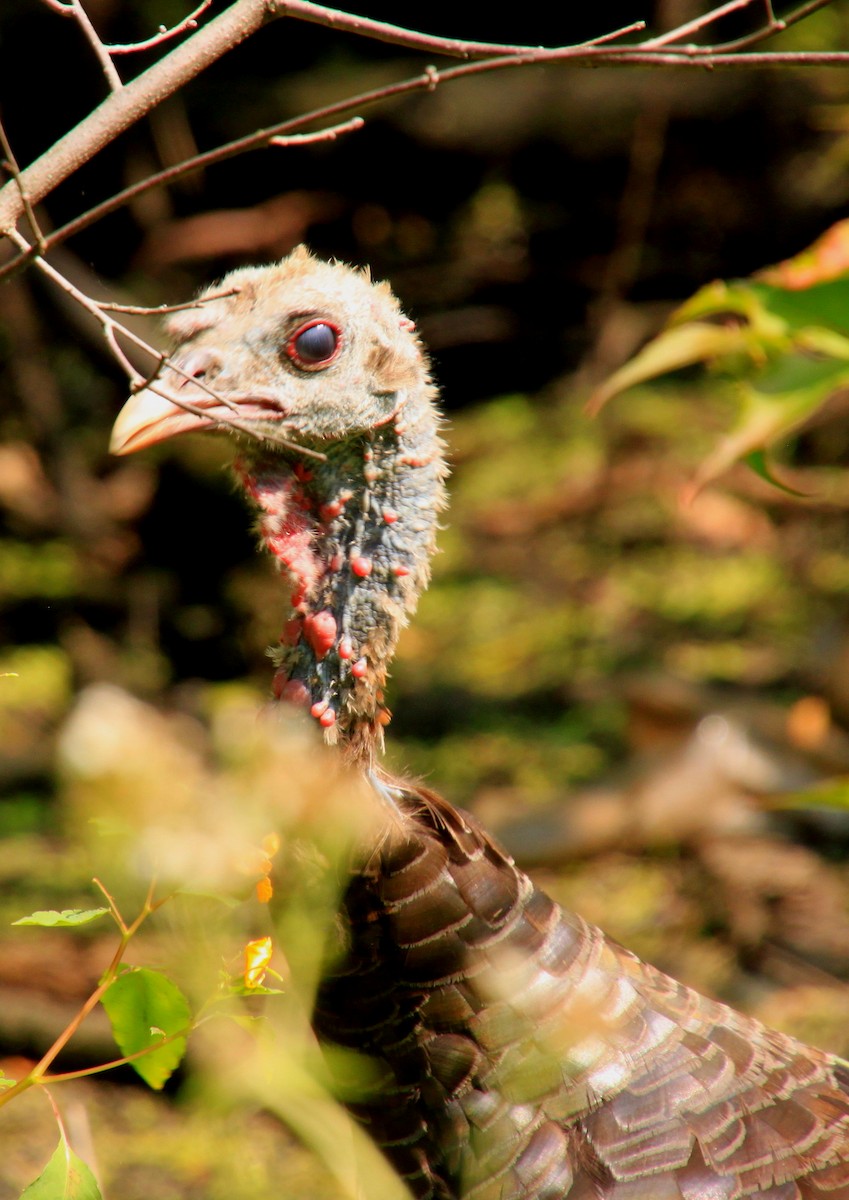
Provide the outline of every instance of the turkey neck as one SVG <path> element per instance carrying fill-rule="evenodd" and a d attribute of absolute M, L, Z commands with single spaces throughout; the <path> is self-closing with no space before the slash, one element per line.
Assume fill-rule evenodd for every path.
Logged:
<path fill-rule="evenodd" d="M 382 697 L 388 667 L 399 634 L 429 577 L 438 513 L 444 502 L 445 464 L 429 387 L 421 395 L 403 393 L 388 420 L 344 439 L 300 442 L 323 455 L 323 460 L 301 455 L 295 450 L 248 448 L 235 463 L 236 472 L 257 510 L 260 538 L 284 572 L 290 587 L 289 603 L 278 645 L 271 651 L 276 667 L 273 687 L 276 698 L 306 707 L 332 742 L 340 742 L 354 760 L 368 765 L 382 741 L 382 730 L 391 717 Z"/>

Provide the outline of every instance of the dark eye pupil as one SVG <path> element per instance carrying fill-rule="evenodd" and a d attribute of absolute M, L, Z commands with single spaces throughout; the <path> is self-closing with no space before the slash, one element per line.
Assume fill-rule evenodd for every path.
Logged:
<path fill-rule="evenodd" d="M 333 327 L 325 323 L 317 323 L 306 328 L 295 337 L 293 345 L 298 357 L 306 363 L 319 363 L 331 357 L 336 350 L 338 335 Z"/>

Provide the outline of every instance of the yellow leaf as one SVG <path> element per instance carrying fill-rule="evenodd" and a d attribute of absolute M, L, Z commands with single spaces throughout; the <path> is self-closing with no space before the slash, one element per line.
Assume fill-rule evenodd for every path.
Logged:
<path fill-rule="evenodd" d="M 280 847 L 280 839 L 277 833 L 272 832 L 265 836 L 262 843 L 262 847 L 265 853 L 269 857 L 273 857 L 278 851 Z"/>
<path fill-rule="evenodd" d="M 269 936 L 252 940 L 245 947 L 245 959 L 244 982 L 247 988 L 256 988 L 262 985 L 273 951 L 272 938 Z"/>

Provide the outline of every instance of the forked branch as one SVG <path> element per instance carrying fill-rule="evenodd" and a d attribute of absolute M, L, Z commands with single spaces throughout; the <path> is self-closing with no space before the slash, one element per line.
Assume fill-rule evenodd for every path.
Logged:
<path fill-rule="evenodd" d="M 715 67 L 804 64 L 848 65 L 849 52 L 731 52 L 734 46 L 756 44 L 833 0 L 809 0 L 779 22 L 768 5 L 762 27 L 739 43 L 708 45 L 681 44 L 681 38 L 704 34 L 728 13 L 762 5 L 764 0 L 731 0 L 661 37 L 625 41 L 642 30 L 641 22 L 584 43 L 554 48 L 476 42 L 436 37 L 300 0 L 237 0 L 126 86 L 119 87 L 101 105 L 21 173 L 19 181 L 12 180 L 0 189 L 0 235 L 12 229 L 25 211 L 24 195 L 35 205 L 100 150 L 214 62 L 267 23 L 282 17 L 292 17 L 424 52 L 469 60 L 460 66 L 407 80 L 333 107 L 335 113 L 350 111 L 355 104 L 372 103 L 479 72 L 531 64 L 704 66 Z M 82 0 L 50 1 L 56 11 L 76 14 Z M 196 160 L 174 167 L 168 179 L 197 167 Z M 256 146 L 256 135 L 244 138 L 230 154 Z M 108 58 L 112 50 L 97 39 L 97 45 Z M 197 17 L 197 10 L 185 23 L 188 28 Z M 305 117 L 295 119 L 300 126 L 307 122 Z M 274 133 L 291 131 L 281 126 Z"/>
<path fill-rule="evenodd" d="M 39 268 L 100 322 L 107 344 L 135 387 L 145 384 L 120 346 L 123 338 L 152 357 L 154 376 L 164 357 L 109 315 L 104 306 L 83 293 L 43 258 L 53 247 L 145 192 L 249 150 L 331 139 L 362 127 L 360 111 L 475 74 L 536 64 L 715 67 L 849 64 L 849 51 L 820 52 L 756 50 L 752 48 L 834 0 L 806 0 L 781 19 L 776 17 L 770 0 L 726 0 L 702 15 L 660 35 L 645 37 L 642 21 L 579 44 L 550 48 L 441 38 L 301 0 L 236 0 L 215 18 L 195 29 L 209 2 L 204 0 L 182 21 L 144 41 L 127 45 L 108 45 L 99 38 L 86 13 L 83 0 L 43 0 L 55 13 L 77 20 L 100 62 L 112 92 L 99 106 L 28 167 L 21 169 L 1 128 L 0 138 L 8 180 L 0 189 L 0 240 L 6 238 L 15 250 L 0 270 L 0 277 L 36 258 Z M 264 24 L 286 16 L 427 53 L 465 60 L 442 68 L 428 66 L 411 77 L 316 108 L 182 160 L 148 176 L 86 211 L 48 235 L 41 234 L 34 207 L 95 154 Z M 190 30 L 196 30 L 128 84 L 122 83 L 112 61 L 113 55 L 154 48 Z M 709 42 L 721 19 L 746 11 L 761 14 L 756 30 L 731 42 Z M 16 229 L 22 217 L 30 225 L 26 238 Z"/>

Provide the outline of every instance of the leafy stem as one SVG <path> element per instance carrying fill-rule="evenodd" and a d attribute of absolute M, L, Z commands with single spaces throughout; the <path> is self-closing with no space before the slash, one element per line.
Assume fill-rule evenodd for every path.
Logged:
<path fill-rule="evenodd" d="M 28 1074 L 0 1094 L 0 1107 L 33 1086 L 43 1084 L 49 1068 L 64 1048 L 77 1032 L 88 1015 L 93 1011 L 118 976 L 126 948 L 147 918 L 160 908 L 170 897 L 154 900 L 155 881 L 151 882 L 141 909 L 135 919 L 128 925 L 124 919 L 114 898 L 100 880 L 95 878 L 93 882 L 105 898 L 111 915 L 120 932 L 119 942 L 113 955 L 97 986 L 91 993 L 72 1019 Z M 90 1070 L 53 1075 L 49 1077 L 51 1082 L 80 1076 L 123 1064 L 149 1051 L 145 1050 Z M 180 1035 L 157 1042 L 157 1046 Z"/>

